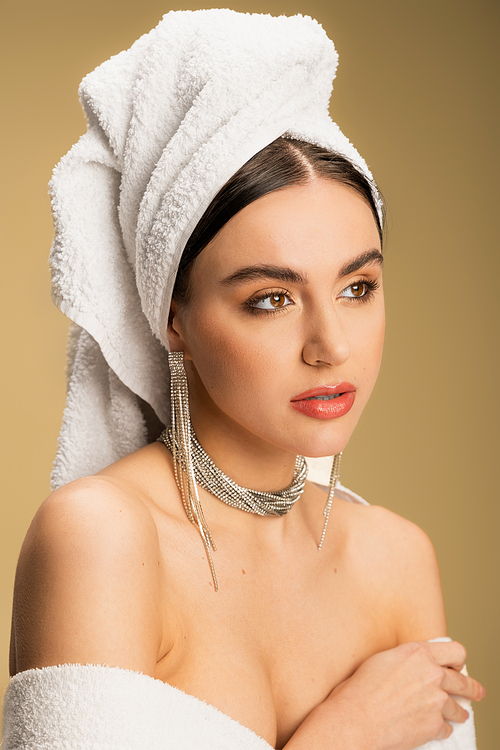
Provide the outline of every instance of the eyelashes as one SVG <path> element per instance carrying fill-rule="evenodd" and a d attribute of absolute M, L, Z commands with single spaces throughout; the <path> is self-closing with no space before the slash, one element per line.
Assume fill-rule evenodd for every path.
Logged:
<path fill-rule="evenodd" d="M 365 280 L 354 282 L 344 289 L 339 296 L 345 299 L 349 299 L 355 301 L 368 301 L 379 287 L 379 283 L 375 280 Z M 354 290 L 352 296 L 346 295 L 343 293 L 350 290 Z"/>
<path fill-rule="evenodd" d="M 244 303 L 245 309 L 251 314 L 276 314 L 295 304 L 292 296 L 288 290 L 282 289 L 277 289 L 254 295 Z M 352 304 L 362 304 L 371 300 L 376 291 L 380 285 L 376 280 L 365 279 L 363 280 L 355 281 L 347 286 L 338 296 Z"/>
<path fill-rule="evenodd" d="M 253 314 L 274 314 L 279 313 L 288 307 L 294 304 L 293 300 L 288 290 L 280 289 L 257 294 L 246 301 L 243 306 L 248 313 Z"/>
<path fill-rule="evenodd" d="M 285 290 L 277 290 L 279 291 L 267 292 L 264 294 L 257 295 L 250 299 L 246 303 L 250 310 L 256 312 L 278 312 L 284 308 L 294 304 L 294 303 L 289 292 Z"/>

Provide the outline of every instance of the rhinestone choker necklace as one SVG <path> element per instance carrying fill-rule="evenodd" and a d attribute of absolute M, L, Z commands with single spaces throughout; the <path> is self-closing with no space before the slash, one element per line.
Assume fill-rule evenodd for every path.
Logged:
<path fill-rule="evenodd" d="M 304 456 L 296 456 L 294 476 L 291 484 L 281 490 L 275 492 L 259 491 L 240 486 L 217 467 L 199 443 L 191 425 L 190 436 L 191 454 L 195 479 L 200 486 L 230 506 L 263 516 L 282 516 L 289 512 L 301 495 L 304 489 L 307 473 L 307 465 Z M 173 453 L 173 439 L 171 430 L 165 430 L 158 439 Z"/>

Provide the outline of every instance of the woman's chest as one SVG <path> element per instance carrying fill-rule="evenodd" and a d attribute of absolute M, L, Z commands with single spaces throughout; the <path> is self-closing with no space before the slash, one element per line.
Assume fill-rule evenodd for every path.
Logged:
<path fill-rule="evenodd" d="M 170 647 L 158 662 L 157 677 L 213 705 L 266 739 L 273 746 L 282 747 L 311 710 L 325 699 L 334 687 L 344 680 L 370 655 L 395 645 L 394 632 L 383 605 L 340 557 L 335 565 L 311 563 L 307 555 L 300 561 L 287 560 L 284 565 L 256 566 L 242 556 L 239 567 L 230 570 L 221 565 L 221 585 L 216 595 L 211 589 L 206 593 L 193 577 L 173 607 L 165 608 L 165 625 L 170 635 Z"/>

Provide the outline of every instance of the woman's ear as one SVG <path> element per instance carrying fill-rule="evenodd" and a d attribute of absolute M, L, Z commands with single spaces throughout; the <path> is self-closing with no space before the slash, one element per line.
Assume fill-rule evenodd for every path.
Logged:
<path fill-rule="evenodd" d="M 179 304 L 172 300 L 170 308 L 167 329 L 167 334 L 169 342 L 169 347 L 170 351 L 182 351 L 185 353 L 185 357 L 188 358 L 186 344 L 183 333 L 182 317 Z"/>

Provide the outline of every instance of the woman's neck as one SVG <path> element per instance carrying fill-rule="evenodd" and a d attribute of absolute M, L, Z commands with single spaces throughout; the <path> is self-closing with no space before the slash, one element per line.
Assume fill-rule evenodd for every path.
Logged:
<path fill-rule="evenodd" d="M 287 487 L 292 481 L 294 474 L 296 455 L 266 442 L 238 425 L 234 425 L 229 419 L 221 419 L 219 415 L 215 416 L 193 407 L 191 413 L 193 427 L 198 440 L 215 465 L 241 486 L 260 491 L 275 491 Z"/>

